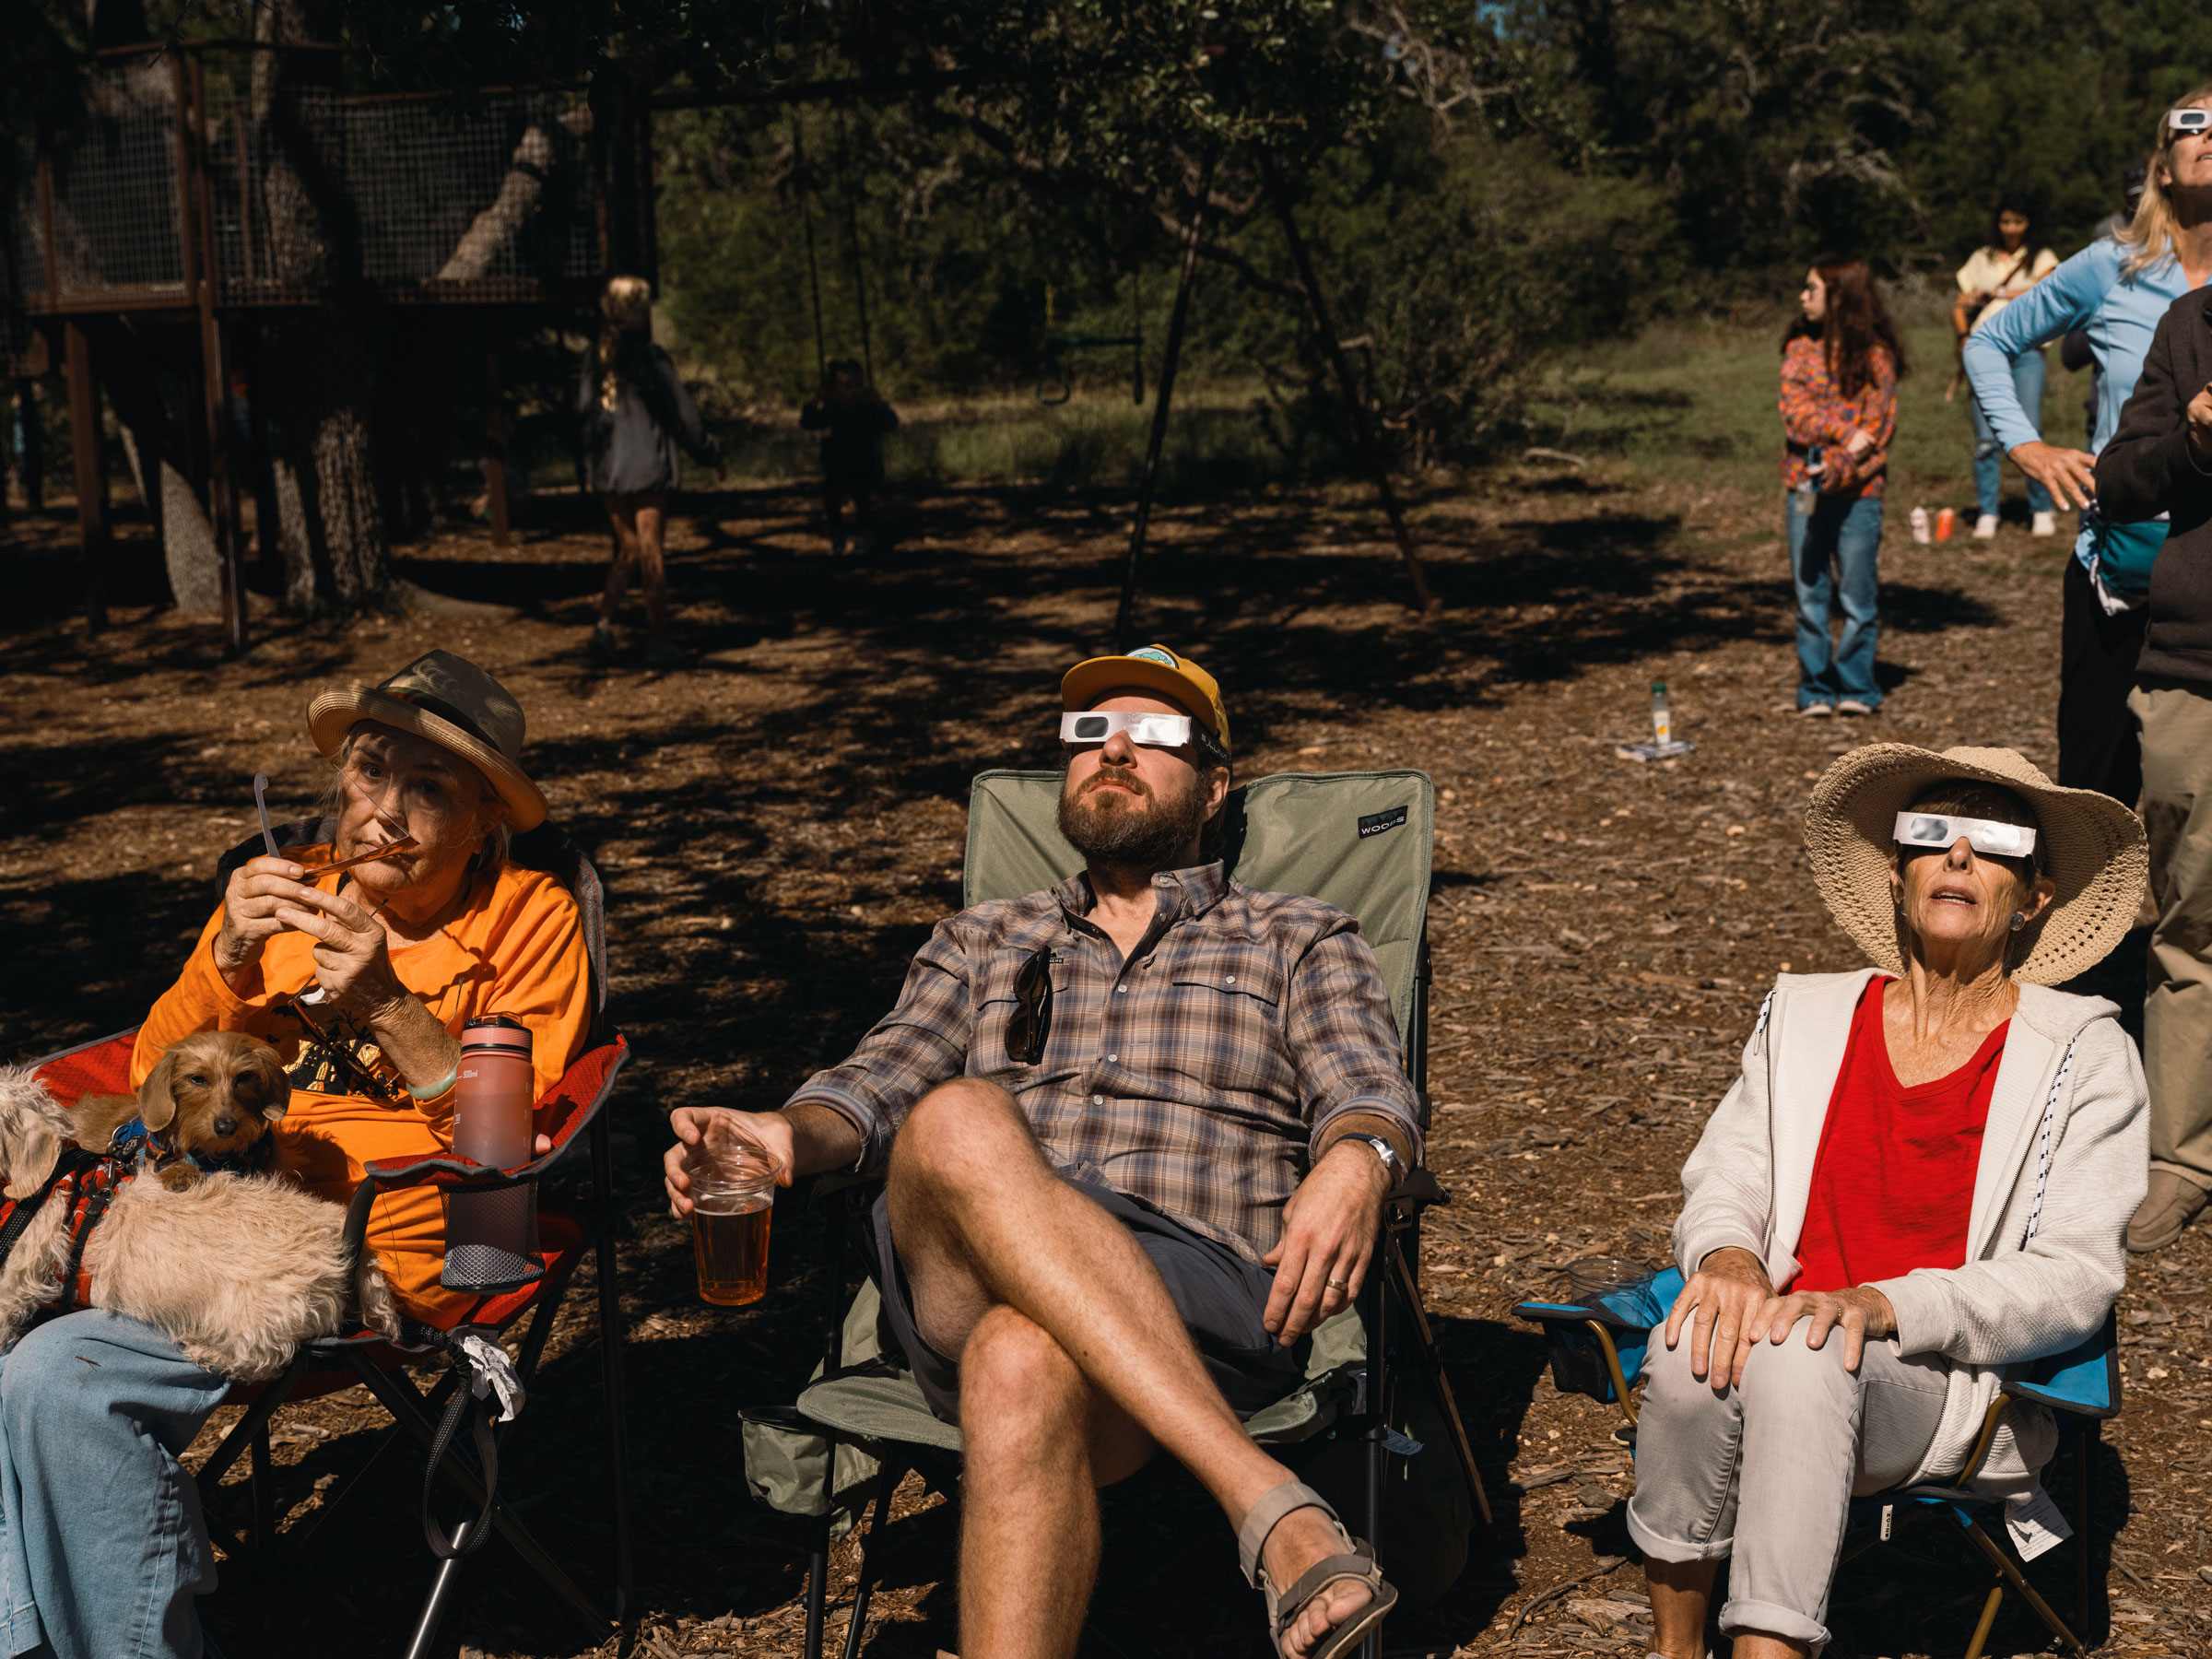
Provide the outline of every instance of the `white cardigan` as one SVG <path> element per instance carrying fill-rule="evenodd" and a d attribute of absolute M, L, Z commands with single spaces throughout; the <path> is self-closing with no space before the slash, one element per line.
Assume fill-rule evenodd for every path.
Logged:
<path fill-rule="evenodd" d="M 2094 1335 L 2125 1284 L 2124 1229 L 2147 1187 L 2147 1098 L 2139 1056 L 2110 1002 L 2022 983 L 1994 1083 L 1973 1191 L 1964 1265 L 1877 1282 L 1898 1316 L 1893 1347 L 1902 1356 L 1938 1354 L 1948 1363 L 1949 1389 L 1941 1425 L 1912 1482 L 1950 1480 L 1961 1470 L 2007 1367 L 2064 1351 Z M 1842 973 L 1780 976 L 1743 1054 L 1741 1073 L 1711 1118 L 1683 1172 L 1685 1205 L 1673 1234 L 1677 1263 L 1687 1277 L 1713 1251 L 1733 1246 L 1754 1252 L 1778 1287 L 1793 1280 L 1822 1128 L 1843 1061 L 1853 1015 L 1872 969 Z M 2016 1404 L 2001 1427 L 1979 1483 L 2024 1499 L 2056 1443 L 2047 1409 Z M 2031 1240 L 2045 1110 L 2059 1082 L 2047 1180 Z"/>

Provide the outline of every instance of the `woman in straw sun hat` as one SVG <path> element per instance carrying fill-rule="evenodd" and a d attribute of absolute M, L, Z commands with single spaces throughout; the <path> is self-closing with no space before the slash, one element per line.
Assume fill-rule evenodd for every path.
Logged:
<path fill-rule="evenodd" d="M 2135 815 L 2108 795 L 2060 787 L 2013 750 L 1875 745 L 1840 758 L 1812 792 L 1805 834 L 1816 881 L 1835 920 L 1876 965 L 1844 972 L 1780 977 L 1743 1054 L 1742 1069 L 1688 1162 L 1674 1247 L 1688 1283 L 1649 1350 L 1630 1531 L 1646 1555 L 1659 1653 L 1700 1659 L 1707 1602 L 1719 1560 L 1732 1556 L 1731 1595 L 1720 1617 L 1740 1659 L 1805 1653 L 1827 1641 L 1826 1604 L 1851 1496 L 1910 1482 L 1960 1478 L 2005 1366 L 2069 1349 L 2097 1332 L 2124 1282 L 2123 1231 L 2145 1187 L 2146 1099 L 2140 1063 L 2110 1003 L 2051 989 L 2101 959 L 2130 927 L 2145 879 L 2145 835 Z M 2044 1407 L 2014 1405 L 1972 1480 L 2010 1500 L 2014 1535 L 2032 1552 L 2048 1507 L 2032 1503 L 2056 1434 Z"/>

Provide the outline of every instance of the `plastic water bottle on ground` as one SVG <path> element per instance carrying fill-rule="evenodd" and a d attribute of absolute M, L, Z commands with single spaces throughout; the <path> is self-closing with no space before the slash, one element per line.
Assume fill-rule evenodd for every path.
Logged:
<path fill-rule="evenodd" d="M 1671 709 L 1665 681 L 1654 681 L 1650 683 L 1653 739 L 1646 742 L 1616 746 L 1616 754 L 1619 758 L 1643 762 L 1655 759 L 1668 760 L 1695 752 L 1696 744 L 1673 737 Z"/>
<path fill-rule="evenodd" d="M 1930 518 L 1924 506 L 1916 506 L 1911 511 L 1910 521 L 1912 538 L 1915 543 L 1924 545 L 1930 544 L 1932 539 Z"/>

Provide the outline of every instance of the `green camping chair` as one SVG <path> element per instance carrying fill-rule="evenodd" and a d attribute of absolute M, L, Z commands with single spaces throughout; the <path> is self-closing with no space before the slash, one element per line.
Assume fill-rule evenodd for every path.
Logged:
<path fill-rule="evenodd" d="M 1315 1330 L 1303 1386 L 1250 1418 L 1246 1428 L 1324 1491 L 1371 1542 L 1406 1606 L 1433 1602 L 1459 1574 L 1476 1512 L 1489 1524 L 1488 1500 L 1420 1303 L 1418 1275 L 1419 1214 L 1450 1197 L 1424 1170 L 1413 1172 L 1387 1205 L 1373 1265 L 1357 1303 Z M 961 1446 L 959 1430 L 932 1415 L 887 1324 L 873 1276 L 845 1306 L 843 1258 L 848 1230 L 873 1253 L 864 1217 L 875 1185 L 839 1176 L 817 1182 L 830 1248 L 824 1360 L 794 1407 L 749 1414 L 744 1426 L 747 1477 L 754 1496 L 780 1512 L 815 1518 L 806 1601 L 806 1659 L 822 1659 L 830 1544 L 872 1510 L 842 1653 L 857 1659 L 877 1567 L 873 1550 L 895 1488 L 911 1467 L 949 1489 Z M 1380 965 L 1400 1032 L 1404 1062 L 1416 1088 L 1425 1089 L 1429 972 L 1426 930 L 1434 786 L 1419 771 L 1272 775 L 1231 792 L 1223 852 L 1231 875 L 1251 888 L 1318 896 L 1356 916 Z M 994 771 L 974 779 L 964 871 L 964 902 L 1023 896 L 1057 884 L 1082 865 L 1055 828 L 1059 772 Z"/>

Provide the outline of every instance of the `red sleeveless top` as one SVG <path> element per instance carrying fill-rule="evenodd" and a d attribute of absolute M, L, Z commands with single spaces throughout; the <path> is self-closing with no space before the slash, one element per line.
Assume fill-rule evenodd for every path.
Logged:
<path fill-rule="evenodd" d="M 1946 1077 L 1907 1088 L 1899 1081 L 1891 1064 L 1883 1022 L 1883 994 L 1888 977 L 1871 978 L 1858 1005 L 1816 1159 L 1806 1220 L 1796 1252 L 1801 1267 L 1789 1290 L 1837 1290 L 1902 1276 L 1918 1267 L 1951 1268 L 1963 1265 L 1974 1182 L 1985 1124 L 2009 1022 L 2000 1023 L 1965 1064 Z"/>

